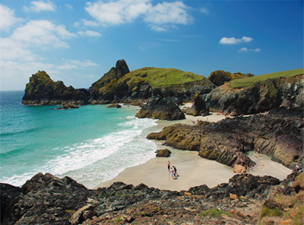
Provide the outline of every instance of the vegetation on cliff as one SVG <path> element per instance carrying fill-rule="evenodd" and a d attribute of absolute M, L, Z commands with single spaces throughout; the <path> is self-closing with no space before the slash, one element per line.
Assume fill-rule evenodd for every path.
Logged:
<path fill-rule="evenodd" d="M 273 73 L 266 74 L 258 76 L 248 77 L 248 78 L 232 80 L 230 83 L 230 87 L 233 88 L 240 88 L 252 86 L 254 85 L 254 83 L 262 81 L 266 81 L 267 79 L 282 78 L 290 78 L 295 77 L 295 76 L 304 74 L 304 69 L 302 68 L 303 69 L 298 69 L 286 71 L 277 72 Z"/>
<path fill-rule="evenodd" d="M 132 71 L 128 74 L 123 77 L 119 82 L 126 82 L 129 86 L 133 86 L 133 84 L 142 83 L 146 83 L 150 84 L 153 88 L 163 87 L 182 84 L 188 83 L 196 81 L 200 81 L 207 78 L 200 75 L 195 74 L 191 72 L 185 72 L 177 69 L 171 68 L 161 68 L 147 67 L 145 68 L 139 69 Z"/>

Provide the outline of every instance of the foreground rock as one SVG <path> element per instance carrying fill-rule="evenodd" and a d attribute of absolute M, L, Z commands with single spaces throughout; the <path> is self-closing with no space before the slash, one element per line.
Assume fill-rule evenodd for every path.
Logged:
<path fill-rule="evenodd" d="M 175 103 L 170 102 L 163 98 L 159 98 L 153 100 L 149 102 L 143 107 L 140 110 L 136 115 L 136 117 L 141 118 L 148 118 L 166 120 L 178 120 L 185 119 L 185 115 L 184 114 L 179 107 L 174 104 Z"/>
<path fill-rule="evenodd" d="M 205 185 L 193 187 L 186 191 L 179 192 L 150 188 L 143 184 L 137 186 L 127 185 L 118 181 L 107 188 L 100 188 L 96 190 L 90 190 L 68 177 L 60 179 L 50 174 L 44 174 L 39 173 L 20 188 L 17 188 L 7 184 L 1 184 L 1 224 L 86 224 L 123 224 L 127 223 L 142 224 L 175 224 L 179 223 L 208 224 L 257 224 L 261 207 L 264 203 L 271 191 L 275 192 L 278 188 L 289 195 L 295 195 L 295 189 L 291 187 L 296 175 L 289 176 L 289 180 L 281 182 L 275 178 L 267 176 L 261 177 L 248 174 L 242 175 L 236 175 L 230 179 L 228 183 L 223 183 L 211 189 Z M 301 216 L 300 211 L 296 216 Z"/>
<path fill-rule="evenodd" d="M 171 151 L 167 149 L 159 149 L 161 150 L 157 150 L 156 153 L 156 157 L 169 157 L 171 155 Z"/>
<path fill-rule="evenodd" d="M 201 122 L 198 126 L 193 126 L 181 124 L 176 124 L 169 127 L 165 127 L 160 133 L 152 133 L 147 136 L 148 139 L 166 140 L 164 144 L 175 148 L 198 151 L 201 157 L 217 161 L 224 164 L 231 166 L 238 163 L 243 162 L 247 165 L 252 166 L 252 161 L 243 154 L 249 151 L 253 151 L 259 148 L 262 153 L 271 156 L 273 160 L 281 163 L 292 170 L 297 162 L 304 165 L 303 140 L 304 124 L 303 115 L 303 110 L 299 108 L 279 108 L 269 112 L 269 114 L 256 115 L 248 117 L 238 117 L 223 120 L 217 123 Z"/>

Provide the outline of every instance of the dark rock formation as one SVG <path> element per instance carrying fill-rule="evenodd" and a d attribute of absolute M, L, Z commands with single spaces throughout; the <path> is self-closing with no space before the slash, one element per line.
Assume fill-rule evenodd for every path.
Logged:
<path fill-rule="evenodd" d="M 21 188 L 13 186 L 8 184 L 0 183 L 0 191 L 1 197 L 0 201 L 1 205 L 1 209 L 0 220 L 1 224 L 10 224 L 15 220 L 14 215 L 14 206 L 18 201 L 21 197 L 23 193 Z"/>
<path fill-rule="evenodd" d="M 223 183 L 212 189 L 205 185 L 193 187 L 186 191 L 179 192 L 150 188 L 143 184 L 135 186 L 117 182 L 106 188 L 99 188 L 95 190 L 89 190 L 68 177 L 60 179 L 50 174 L 40 174 L 36 175 L 20 188 L 5 185 L 1 184 L 1 210 L 6 213 L 1 214 L 1 224 L 5 225 L 12 224 L 116 224 L 125 224 L 129 223 L 140 224 L 175 224 L 179 223 L 208 224 L 256 224 L 260 213 L 260 207 L 272 191 L 281 192 L 289 187 L 289 194 L 293 196 L 295 192 L 290 182 L 294 181 L 295 176 L 290 176 L 289 180 L 285 180 L 281 183 L 278 179 L 267 176 L 261 177 L 248 174 L 242 175 L 236 175 L 230 179 L 228 183 Z M 235 200 L 230 199 L 230 195 L 235 195 Z"/>
<path fill-rule="evenodd" d="M 261 153 L 271 156 L 273 160 L 279 162 L 288 167 L 293 168 L 295 162 L 304 163 L 303 142 L 303 134 L 304 126 L 303 115 L 303 110 L 299 108 L 293 108 L 287 109 L 283 108 L 279 108 L 269 112 L 269 114 L 258 115 L 247 117 L 239 117 L 223 120 L 217 123 L 201 123 L 197 126 L 178 124 L 169 127 L 165 127 L 161 132 L 149 134 L 146 138 L 150 139 L 165 140 L 164 144 L 175 148 L 182 149 L 199 151 L 199 156 L 209 159 L 215 160 L 221 163 L 231 166 L 237 163 L 242 159 L 247 165 L 251 165 L 251 160 L 242 153 L 260 148 Z"/>
<path fill-rule="evenodd" d="M 229 72 L 221 70 L 217 70 L 217 71 L 210 72 L 212 73 L 208 76 L 208 79 L 212 82 L 217 86 L 221 86 L 222 85 L 226 82 L 236 79 L 241 79 L 246 77 L 247 75 L 239 72 L 232 74 Z M 253 74 L 249 75 L 249 73 L 248 76 L 250 76 Z"/>
<path fill-rule="evenodd" d="M 107 108 L 121 108 L 121 105 L 117 103 L 112 103 L 114 104 L 110 104 Z"/>
<path fill-rule="evenodd" d="M 202 115 L 208 115 L 209 113 L 209 108 L 208 108 L 203 100 L 200 95 L 196 94 L 194 96 L 194 103 L 192 107 L 185 110 L 185 113 L 189 115 L 197 116 Z"/>
<path fill-rule="evenodd" d="M 298 76 L 287 78 L 269 79 L 265 81 L 253 83 L 253 86 L 237 89 L 230 88 L 229 83 L 216 88 L 202 98 L 210 109 L 210 111 L 221 111 L 231 113 L 235 115 L 246 114 L 251 114 L 263 112 L 276 108 L 282 105 L 293 107 L 304 107 L 304 82 L 303 84 L 304 75 L 298 75 Z"/>
<path fill-rule="evenodd" d="M 63 103 L 61 107 L 56 108 L 56 109 L 60 110 L 75 109 L 80 107 L 73 103 Z"/>
<path fill-rule="evenodd" d="M 140 110 L 136 115 L 136 117 L 141 118 L 149 118 L 167 120 L 176 120 L 185 119 L 185 116 L 178 106 L 177 107 L 174 103 L 170 102 L 163 98 L 159 98 L 153 100 L 149 102 L 143 107 Z"/>
<path fill-rule="evenodd" d="M 156 153 L 156 157 L 169 157 L 171 153 L 171 151 L 167 149 L 160 149 L 162 150 L 157 150 Z"/>
<path fill-rule="evenodd" d="M 25 93 L 22 100 L 22 104 L 29 105 L 60 105 L 64 103 L 72 103 L 77 105 L 81 105 L 88 104 L 88 98 L 89 94 L 87 90 L 83 89 L 74 89 L 72 86 L 66 87 L 62 81 L 54 82 L 45 71 L 38 71 L 38 73 L 32 75 L 29 82 L 26 85 Z"/>
<path fill-rule="evenodd" d="M 111 68 L 106 74 L 97 81 L 93 83 L 89 90 L 90 94 L 90 100 L 91 104 L 106 104 L 111 103 L 114 99 L 115 101 L 115 95 L 122 91 L 122 92 L 126 90 L 128 88 L 124 85 L 119 86 L 121 87 L 116 87 L 116 84 L 117 80 L 124 76 L 126 74 L 130 72 L 125 60 L 121 59 L 116 62 L 116 66 Z"/>

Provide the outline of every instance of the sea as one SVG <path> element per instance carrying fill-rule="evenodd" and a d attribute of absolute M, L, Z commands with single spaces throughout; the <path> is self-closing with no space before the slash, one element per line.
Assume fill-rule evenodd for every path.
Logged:
<path fill-rule="evenodd" d="M 140 107 L 123 105 L 122 108 L 107 108 L 107 105 L 84 105 L 77 109 L 63 110 L 57 110 L 58 106 L 26 106 L 21 103 L 24 91 L 0 91 L 0 182 L 17 186 L 21 186 L 39 172 L 52 174 L 61 178 L 68 176 L 89 188 L 94 188 L 102 182 L 112 179 L 125 169 L 134 166 L 144 163 L 155 156 L 157 144 L 151 140 L 145 139 L 148 133 L 160 131 L 156 120 L 146 118 L 142 119 L 134 117 Z"/>

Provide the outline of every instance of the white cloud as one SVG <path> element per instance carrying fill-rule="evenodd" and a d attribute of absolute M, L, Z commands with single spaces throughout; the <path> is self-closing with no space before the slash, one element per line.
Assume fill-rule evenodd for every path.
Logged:
<path fill-rule="evenodd" d="M 12 34 L 10 38 L 15 41 L 22 43 L 26 46 L 43 47 L 50 48 L 48 47 L 64 48 L 68 48 L 69 46 L 63 39 L 69 39 L 76 36 L 76 35 L 67 31 L 63 25 L 56 25 L 49 21 L 45 20 L 36 20 L 34 21 L 30 21 L 22 27 L 18 27 Z"/>
<path fill-rule="evenodd" d="M 87 20 L 83 19 L 85 20 L 81 20 L 83 21 L 83 25 L 92 27 L 96 27 L 100 25 L 98 23 L 94 21 Z"/>
<path fill-rule="evenodd" d="M 253 49 L 249 49 L 245 47 L 242 48 L 238 51 L 241 52 L 259 52 L 262 51 L 258 48 Z"/>
<path fill-rule="evenodd" d="M 240 49 L 239 52 L 248 52 L 248 49 L 245 47 L 244 47 Z"/>
<path fill-rule="evenodd" d="M 73 6 L 69 4 L 66 4 L 66 7 L 69 9 L 73 9 Z"/>
<path fill-rule="evenodd" d="M 243 42 L 251 42 L 253 39 L 254 38 L 243 36 L 242 39 Z"/>
<path fill-rule="evenodd" d="M 183 3 L 184 2 L 176 1 L 178 2 L 167 3 L 169 2 L 160 3 L 155 6 L 151 8 L 145 16 L 144 21 L 154 24 L 165 24 L 169 23 L 176 24 L 183 24 L 185 25 L 191 23 L 194 19 L 187 13 L 186 9 L 190 8 Z"/>
<path fill-rule="evenodd" d="M 24 90 L 26 84 L 29 80 L 30 75 L 35 73 L 39 70 L 44 70 L 51 76 L 53 80 L 62 80 L 66 73 L 65 70 L 74 70 L 79 71 L 77 70 L 83 69 L 87 70 L 86 68 L 90 67 L 99 66 L 90 60 L 85 60 L 81 61 L 77 60 L 70 60 L 62 59 L 63 63 L 61 65 L 57 65 L 50 63 L 46 63 L 34 61 L 26 62 L 20 62 L 8 60 L 0 60 L 0 80 L 3 82 L 0 82 L 0 90 Z M 81 76 L 87 78 L 92 76 Z M 68 80 L 68 77 L 65 77 L 65 80 Z"/>
<path fill-rule="evenodd" d="M 65 63 L 62 65 L 57 66 L 58 69 L 67 70 L 74 69 L 82 67 L 94 67 L 98 65 L 90 60 L 85 60 L 81 61 L 77 60 L 69 60 L 63 59 L 61 60 Z"/>
<path fill-rule="evenodd" d="M 147 11 L 151 4 L 148 4 L 149 0 L 119 0 L 117 1 L 112 1 L 104 2 L 100 1 L 92 3 L 90 2 L 87 3 L 85 9 L 88 13 L 102 25 L 107 26 L 112 25 L 116 25 L 131 22 L 139 16 Z"/>
<path fill-rule="evenodd" d="M 34 53 L 34 49 L 38 49 L 63 48 L 69 48 L 68 44 L 65 40 L 76 37 L 76 34 L 71 33 L 65 29 L 65 27 L 61 25 L 56 25 L 48 21 L 44 20 L 39 20 L 35 21 L 30 21 L 24 25 L 17 28 L 12 33 L 9 37 L 0 39 L 1 44 L 0 47 L 0 60 L 10 60 L 33 61 L 39 57 Z"/>
<path fill-rule="evenodd" d="M 31 6 L 29 7 L 24 6 L 23 9 L 25 11 L 39 12 L 44 11 L 56 11 L 55 6 L 51 1 L 44 1 L 40 0 L 38 1 L 34 1 L 30 2 Z"/>
<path fill-rule="evenodd" d="M 77 32 L 80 36 L 84 36 L 95 37 L 100 37 L 101 35 L 101 34 L 95 31 L 88 30 L 86 31 L 81 31 Z"/>
<path fill-rule="evenodd" d="M 242 38 L 238 39 L 234 37 L 226 37 L 220 38 L 222 39 L 218 42 L 221 44 L 225 44 L 223 45 L 230 44 L 237 44 L 245 42 L 250 42 L 254 39 L 250 37 L 243 36 Z"/>
<path fill-rule="evenodd" d="M 110 0 L 106 2 L 102 1 L 94 2 L 95 3 L 87 2 L 85 9 L 99 24 L 103 26 L 118 25 L 132 22 L 136 19 L 143 18 L 144 22 L 148 23 L 152 30 L 157 31 L 164 31 L 173 26 L 168 26 L 168 25 L 181 24 L 185 25 L 192 23 L 193 17 L 186 11 L 191 8 L 187 6 L 181 1 L 170 2 L 166 2 L 160 3 L 154 6 L 151 4 L 151 0 Z"/>
<path fill-rule="evenodd" d="M 204 8 L 200 8 L 199 11 L 204 14 L 209 14 L 209 10 L 207 8 L 203 7 Z"/>
<path fill-rule="evenodd" d="M 0 5 L 0 30 L 7 30 L 16 24 L 21 19 L 16 18 L 14 14 L 14 11 L 7 7 L 1 4 Z"/>

